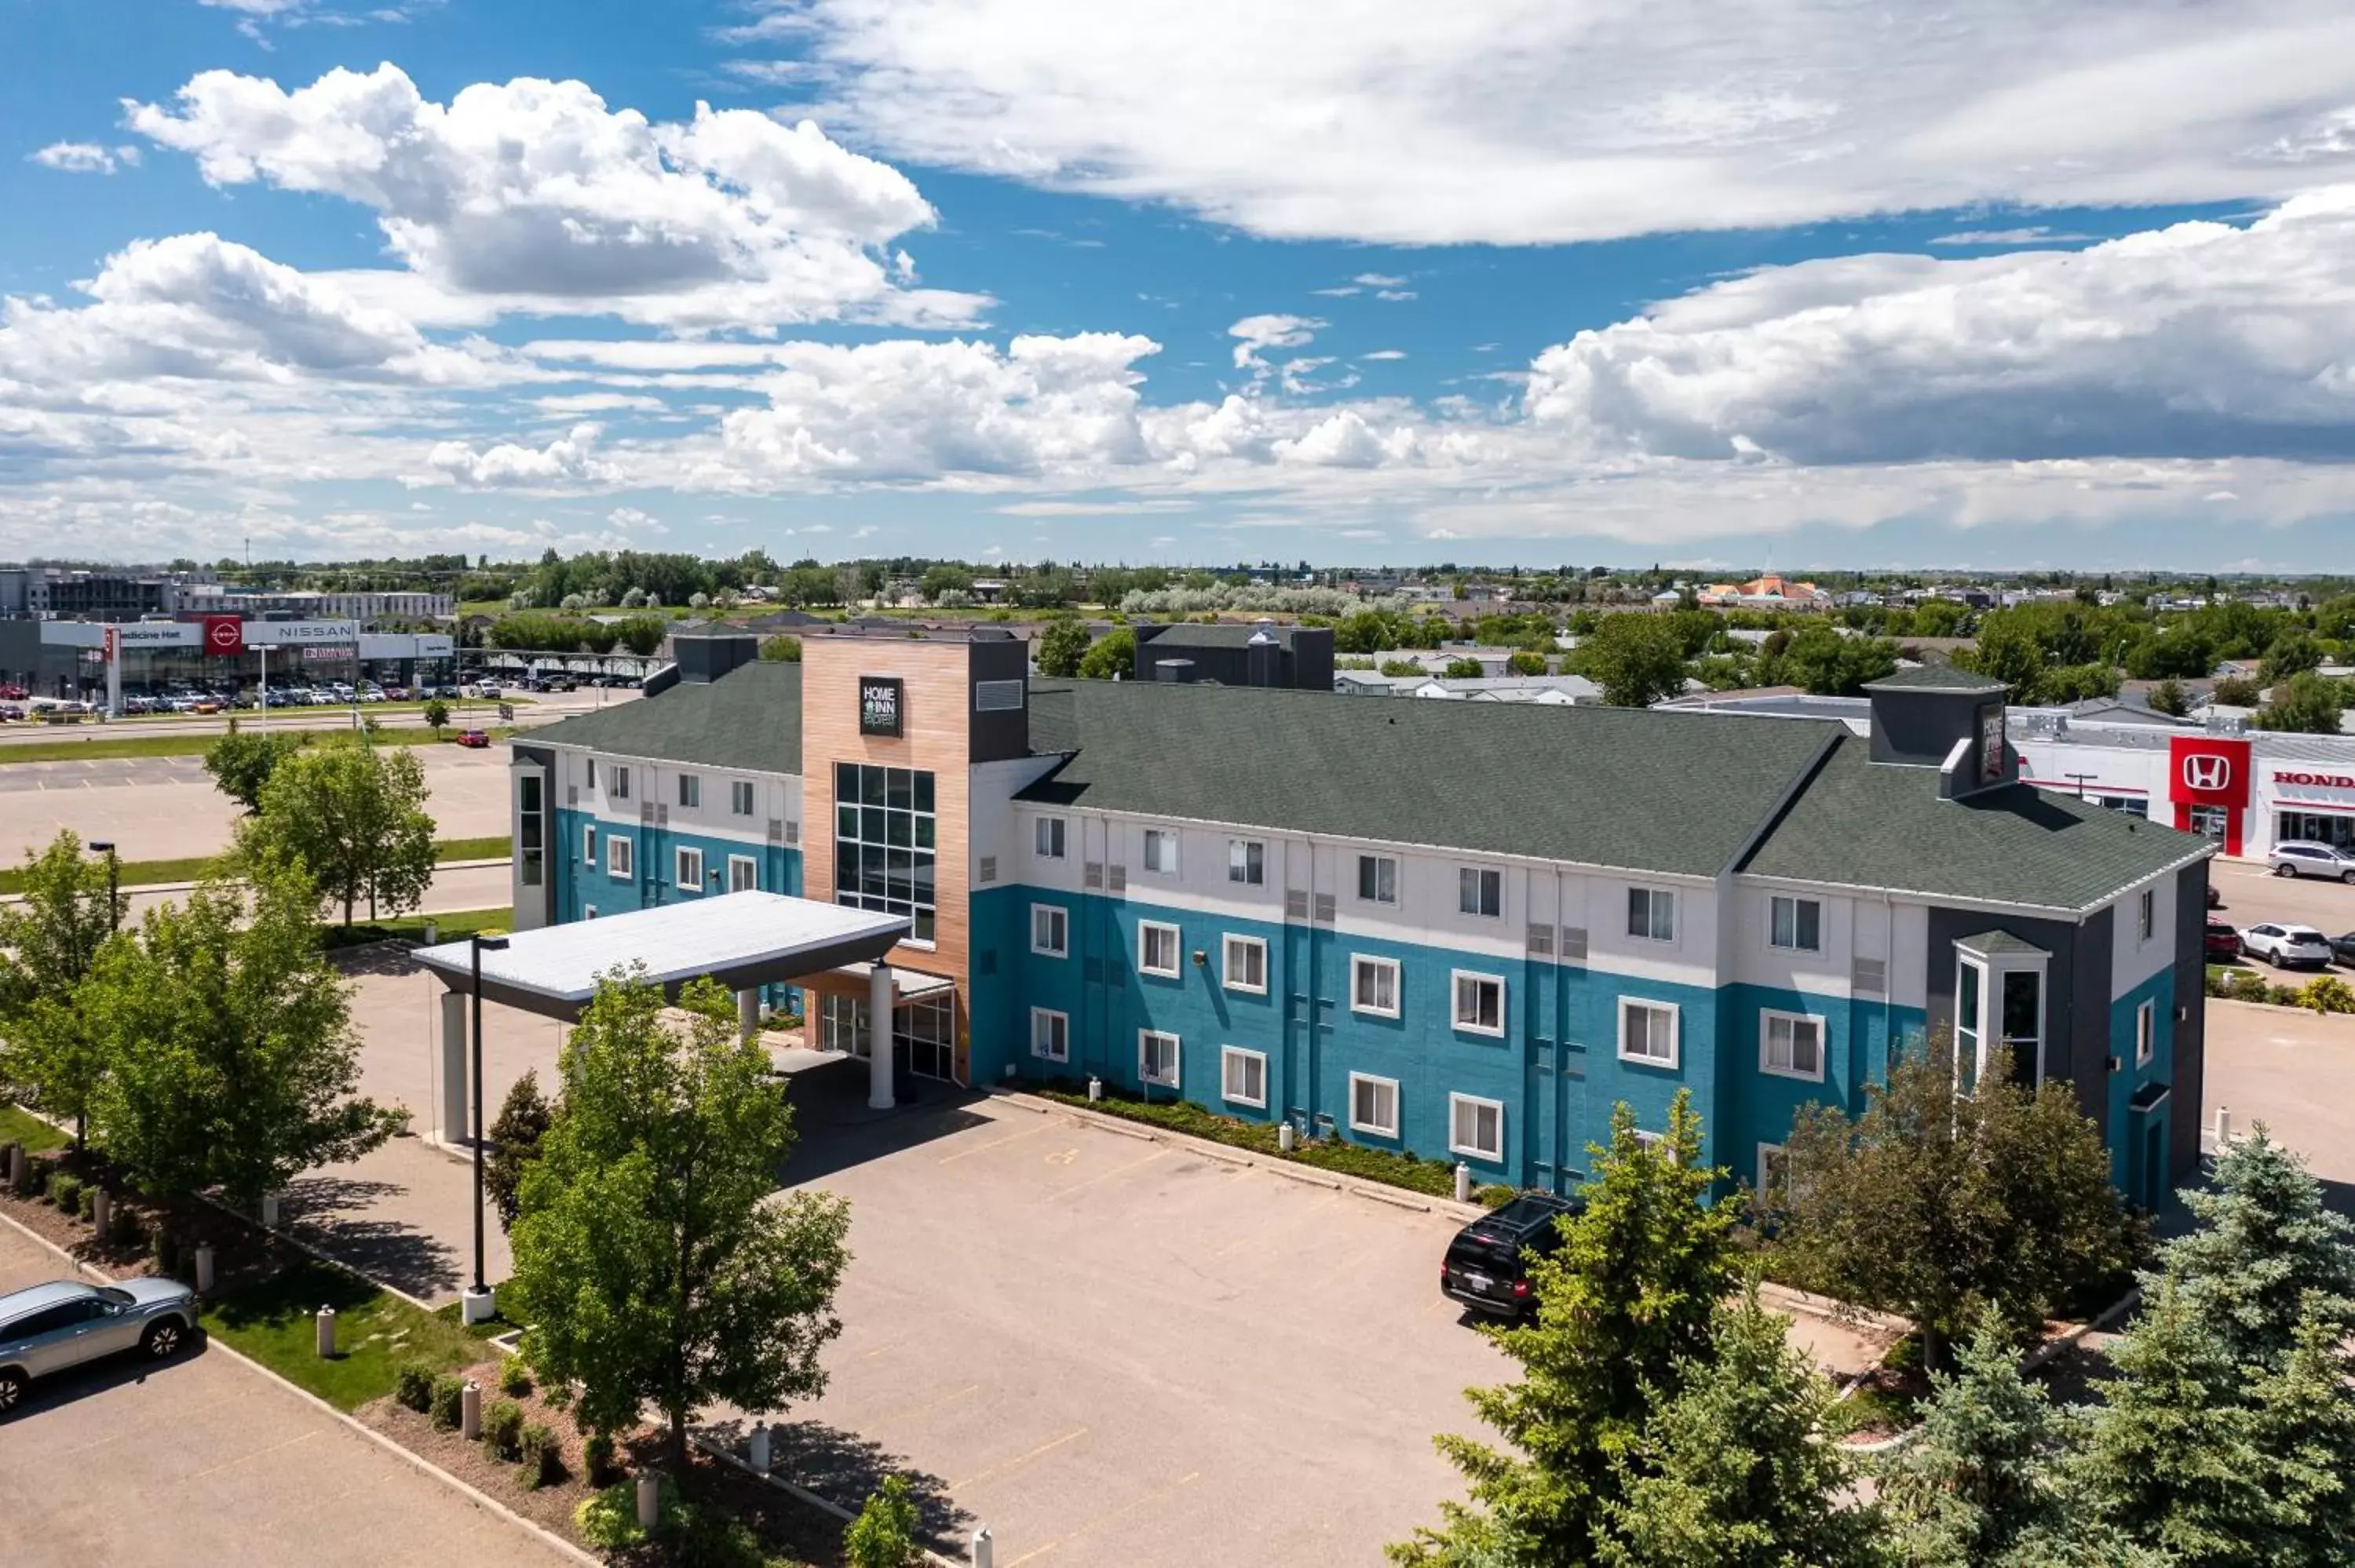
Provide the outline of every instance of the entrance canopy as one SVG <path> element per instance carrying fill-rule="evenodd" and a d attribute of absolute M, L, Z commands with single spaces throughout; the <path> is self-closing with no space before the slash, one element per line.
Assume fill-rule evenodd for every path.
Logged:
<path fill-rule="evenodd" d="M 593 996 L 601 975 L 642 962 L 646 979 L 674 999 L 686 982 L 709 976 L 731 992 L 794 980 L 845 965 L 879 960 L 912 930 L 911 918 L 760 891 L 742 891 L 513 934 L 506 948 L 482 952 L 482 988 L 485 998 L 546 1016 L 574 1020 Z M 472 989 L 472 943 L 461 939 L 421 949 L 414 957 L 454 991 Z"/>

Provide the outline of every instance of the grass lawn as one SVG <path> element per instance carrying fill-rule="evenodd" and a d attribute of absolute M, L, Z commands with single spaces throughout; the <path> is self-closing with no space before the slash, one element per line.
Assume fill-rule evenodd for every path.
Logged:
<path fill-rule="evenodd" d="M 69 1136 L 48 1122 L 13 1105 L 0 1105 L 0 1143 L 18 1142 L 29 1152 L 38 1152 L 65 1147 L 70 1140 Z"/>
<path fill-rule="evenodd" d="M 325 929 L 325 946 L 330 949 L 398 938 L 421 941 L 426 922 L 434 922 L 440 940 L 460 939 L 475 932 L 503 932 L 512 928 L 513 912 L 511 906 L 488 909 L 400 916 L 374 922 L 360 922 L 347 927 L 331 925 Z"/>
<path fill-rule="evenodd" d="M 485 1345 L 474 1336 L 355 1276 L 307 1258 L 205 1308 L 201 1319 L 206 1331 L 345 1412 L 392 1392 L 400 1365 L 421 1359 L 441 1372 L 485 1360 Z M 323 1361 L 316 1354 L 315 1312 L 324 1305 L 336 1310 L 337 1357 Z"/>
<path fill-rule="evenodd" d="M 127 736 L 92 733 L 86 738 L 32 741 L 0 744 L 0 764 L 203 756 L 220 735 Z M 373 736 L 376 744 L 412 746 L 452 743 L 462 726 L 455 723 L 438 736 L 421 727 L 385 727 Z M 295 730 L 269 729 L 261 733 L 299 734 L 315 740 L 352 735 L 348 723 L 338 727 Z M 494 740 L 505 739 L 514 732 L 508 728 L 494 728 L 487 732 Z"/>
<path fill-rule="evenodd" d="M 500 701 L 473 698 L 445 699 L 455 724 L 468 718 L 495 717 Z M 419 700 L 359 705 L 364 715 L 410 715 L 421 713 L 426 701 Z M 128 715 L 106 721 L 110 727 L 115 725 L 136 726 L 187 720 L 204 715 L 168 714 Z M 274 706 L 269 712 L 272 718 L 291 717 L 301 712 L 314 711 L 322 715 L 340 714 L 348 721 L 349 705 L 321 705 L 314 710 L 307 704 L 301 708 Z M 500 700 L 512 705 L 527 705 L 537 700 L 531 694 L 517 694 Z M 232 716 L 250 722 L 259 715 L 251 710 L 235 710 Z"/>
<path fill-rule="evenodd" d="M 509 859 L 512 855 L 512 838 L 506 834 L 474 838 L 437 841 L 434 847 L 437 864 L 466 860 Z"/>
<path fill-rule="evenodd" d="M 123 863 L 120 869 L 121 885 L 126 889 L 199 880 L 216 867 L 218 857 L 202 856 L 176 859 Z M 436 842 L 435 863 L 510 858 L 513 848 L 510 836 L 500 835 Z M 19 869 L 0 871 L 0 895 L 23 892 L 23 871 Z"/>

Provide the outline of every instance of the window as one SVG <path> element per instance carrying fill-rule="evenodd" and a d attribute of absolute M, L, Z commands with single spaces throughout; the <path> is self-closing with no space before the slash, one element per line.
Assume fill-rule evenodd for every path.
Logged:
<path fill-rule="evenodd" d="M 1264 995 L 1267 990 L 1267 948 L 1264 939 L 1227 934 L 1222 942 L 1222 976 L 1225 989 Z"/>
<path fill-rule="evenodd" d="M 2148 942 L 2154 934 L 2155 923 L 2155 890 L 2146 889 L 2139 894 L 2137 904 L 2137 938 L 2140 942 Z"/>
<path fill-rule="evenodd" d="M 1458 971 L 1453 974 L 1454 1005 L 1454 1026 L 1458 1030 L 1497 1035 L 1504 1033 L 1503 1014 L 1504 983 L 1500 978 Z"/>
<path fill-rule="evenodd" d="M 1956 1018 L 1955 1054 L 1958 1093 L 1973 1093 L 1978 1070 L 1984 1059 L 1981 995 L 1985 980 L 1985 969 L 1967 959 L 1958 959 L 1956 984 Z"/>
<path fill-rule="evenodd" d="M 618 881 L 630 880 L 634 874 L 634 841 L 627 837 L 609 835 L 606 845 L 606 862 L 610 878 Z"/>
<path fill-rule="evenodd" d="M 676 851 L 676 885 L 680 892 L 703 892 L 704 874 L 703 852 L 698 848 L 680 847 Z"/>
<path fill-rule="evenodd" d="M 1031 1011 L 1031 1054 L 1053 1062 L 1067 1062 L 1069 1057 L 1069 1018 L 1064 1012 L 1034 1007 Z"/>
<path fill-rule="evenodd" d="M 699 775 L 682 773 L 677 778 L 677 803 L 681 808 L 691 809 L 699 808 L 700 791 Z"/>
<path fill-rule="evenodd" d="M 542 883 L 545 851 L 545 826 L 542 779 L 537 772 L 520 775 L 517 780 L 518 812 L 515 858 L 521 885 L 535 887 Z"/>
<path fill-rule="evenodd" d="M 851 763 L 835 765 L 836 853 L 835 896 L 837 903 L 910 917 L 914 944 L 930 946 L 935 938 L 935 775 L 931 771 Z"/>
<path fill-rule="evenodd" d="M 1397 1081 L 1352 1073 L 1349 1076 L 1349 1126 L 1354 1130 L 1394 1139 L 1399 1133 Z"/>
<path fill-rule="evenodd" d="M 1140 972 L 1167 978 L 1176 978 L 1180 972 L 1180 933 L 1178 926 L 1156 922 L 1140 922 L 1138 928 L 1138 965 Z"/>
<path fill-rule="evenodd" d="M 616 764 L 612 767 L 610 793 L 615 800 L 627 800 L 630 797 L 630 770 L 627 767 Z"/>
<path fill-rule="evenodd" d="M 1770 897 L 1770 946 L 1776 948 L 1809 952 L 1821 951 L 1821 904 L 1817 900 L 1778 895 Z"/>
<path fill-rule="evenodd" d="M 1034 852 L 1039 859 L 1060 860 L 1065 857 L 1066 820 L 1057 817 L 1041 817 L 1034 822 Z"/>
<path fill-rule="evenodd" d="M 1263 885 L 1264 844 L 1254 841 L 1231 841 L 1228 876 L 1231 883 L 1242 884 L 1255 886 Z"/>
<path fill-rule="evenodd" d="M 1031 907 L 1031 949 L 1034 953 L 1060 958 L 1068 956 L 1068 911 L 1062 906 L 1034 904 Z"/>
<path fill-rule="evenodd" d="M 1221 1097 L 1228 1102 L 1263 1108 L 1266 1106 L 1266 1058 L 1265 1054 L 1231 1046 L 1222 1047 Z"/>
<path fill-rule="evenodd" d="M 1400 1017 L 1400 966 L 1397 960 L 1352 955 L 1351 1011 L 1391 1017 Z"/>
<path fill-rule="evenodd" d="M 1144 833 L 1144 866 L 1146 871 L 1164 875 L 1177 875 L 1178 872 L 1178 836 L 1174 831 L 1148 829 Z"/>
<path fill-rule="evenodd" d="M 1621 1059 L 1669 1067 L 1678 1065 L 1678 1012 L 1675 1006 L 1623 997 L 1620 1006 L 1619 1055 Z"/>
<path fill-rule="evenodd" d="M 1180 1080 L 1180 1039 L 1177 1034 L 1142 1029 L 1139 1033 L 1139 1069 L 1141 1080 L 1146 1084 L 1177 1087 Z"/>
<path fill-rule="evenodd" d="M 1817 1017 L 1770 1011 L 1762 1013 L 1761 1071 L 1772 1075 L 1821 1081 L 1824 1075 L 1823 1047 L 1823 1020 Z"/>
<path fill-rule="evenodd" d="M 593 905 L 583 906 L 583 919 L 593 920 L 599 917 L 599 911 L 597 906 Z"/>
<path fill-rule="evenodd" d="M 1631 937 L 1667 942 L 1675 940 L 1675 894 L 1668 890 L 1637 887 L 1629 889 L 1627 931 Z"/>
<path fill-rule="evenodd" d="M 597 829 L 592 825 L 584 825 L 582 829 L 581 846 L 581 858 L 584 864 L 593 866 L 596 863 L 597 839 Z"/>
<path fill-rule="evenodd" d="M 1450 1094 L 1450 1151 L 1491 1162 L 1502 1161 L 1504 1107 L 1500 1101 L 1460 1094 Z"/>
<path fill-rule="evenodd" d="M 597 768 L 595 758 L 592 757 L 585 759 L 586 777 L 585 781 L 588 789 L 593 791 L 597 786 Z"/>
<path fill-rule="evenodd" d="M 1497 917 L 1501 916 L 1501 871 L 1491 868 L 1464 867 L 1459 869 L 1459 908 L 1462 913 L 1488 917 Z"/>
<path fill-rule="evenodd" d="M 2136 1017 L 2136 1048 L 2135 1060 L 2137 1066 L 2149 1065 L 2155 1054 L 2155 1002 L 2146 1000 L 2137 1006 Z"/>
<path fill-rule="evenodd" d="M 750 817 L 755 814 L 755 795 L 753 783 L 739 779 L 730 783 L 731 814 L 742 817 Z"/>
<path fill-rule="evenodd" d="M 728 861 L 730 892 L 737 892 L 759 890 L 758 861 L 751 856 L 730 855 Z"/>
<path fill-rule="evenodd" d="M 1394 857 L 1377 855 L 1359 855 L 1358 862 L 1359 897 L 1364 901 L 1395 905 L 1398 901 L 1398 883 L 1399 863 Z"/>

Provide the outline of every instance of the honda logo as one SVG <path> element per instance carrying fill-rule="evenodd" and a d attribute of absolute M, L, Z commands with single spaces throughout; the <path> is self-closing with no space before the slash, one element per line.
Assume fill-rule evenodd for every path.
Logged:
<path fill-rule="evenodd" d="M 2184 756 L 2181 760 L 2182 779 L 2188 789 L 2203 792 L 2217 792 L 2227 789 L 2232 775 L 2231 758 L 2212 753 L 2195 753 Z"/>

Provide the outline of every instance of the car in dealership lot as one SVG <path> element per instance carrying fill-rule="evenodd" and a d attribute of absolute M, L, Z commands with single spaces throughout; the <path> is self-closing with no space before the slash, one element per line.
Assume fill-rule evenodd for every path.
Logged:
<path fill-rule="evenodd" d="M 460 731 L 455 737 L 456 744 L 462 747 L 472 748 L 488 747 L 491 743 L 488 734 L 478 728 L 470 728 Z"/>
<path fill-rule="evenodd" d="M 2336 961 L 2355 967 L 2355 932 L 2349 932 L 2329 939 Z"/>
<path fill-rule="evenodd" d="M 1563 1242 L 1558 1222 L 1583 1207 L 1578 1200 L 1543 1192 L 1523 1192 L 1463 1227 L 1450 1242 L 1443 1259 L 1440 1283 L 1443 1295 L 1479 1312 L 1519 1319 L 1533 1314 L 1536 1302 L 1527 1276 L 1529 1259 L 1556 1251 Z"/>
<path fill-rule="evenodd" d="M 2243 928 L 2240 934 L 2240 950 L 2244 957 L 2260 958 L 2274 967 L 2328 967 L 2334 955 L 2331 944 L 2319 931 L 2308 926 L 2276 922 L 2262 922 Z"/>
<path fill-rule="evenodd" d="M 2277 842 L 2267 857 L 2269 867 L 2277 876 L 2317 876 L 2355 884 L 2355 855 L 2321 842 L 2291 840 Z"/>
<path fill-rule="evenodd" d="M 0 1419 L 21 1405 L 29 1383 L 108 1356 L 134 1350 L 150 1360 L 165 1360 L 184 1349 L 196 1329 L 195 1293 L 186 1285 L 165 1278 L 133 1277 L 115 1285 L 95 1286 L 78 1281 L 58 1280 L 0 1295 Z"/>
<path fill-rule="evenodd" d="M 2241 956 L 2240 932 L 2228 921 L 2211 916 L 2206 922 L 2203 944 L 2204 956 L 2209 959 L 2233 960 Z"/>
<path fill-rule="evenodd" d="M 0 683 L 0 700 L 23 701 L 29 694 L 24 686 L 12 683 Z"/>

